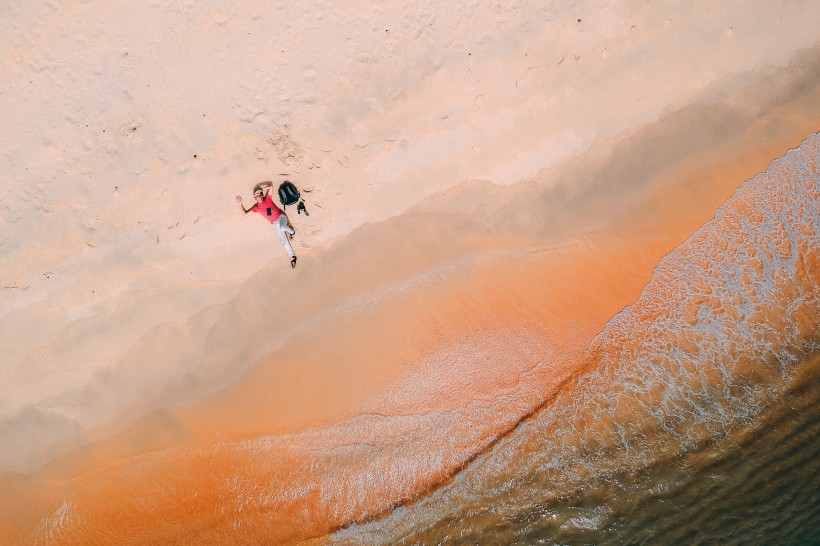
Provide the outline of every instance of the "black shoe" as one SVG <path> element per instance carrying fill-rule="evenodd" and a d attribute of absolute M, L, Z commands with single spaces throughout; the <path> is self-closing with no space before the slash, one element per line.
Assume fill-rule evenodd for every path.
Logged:
<path fill-rule="evenodd" d="M 297 257 L 295 256 L 291 258 L 291 267 L 294 268 L 295 268 L 296 263 L 297 259 Z"/>

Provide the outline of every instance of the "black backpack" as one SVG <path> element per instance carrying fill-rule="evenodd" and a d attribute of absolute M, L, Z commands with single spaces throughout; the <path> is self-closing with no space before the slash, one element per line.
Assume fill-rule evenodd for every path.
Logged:
<path fill-rule="evenodd" d="M 280 201 L 284 206 L 291 205 L 297 202 L 300 197 L 300 193 L 296 187 L 290 181 L 285 181 L 278 187 L 278 193 Z"/>
<path fill-rule="evenodd" d="M 279 199 L 283 206 L 284 207 L 298 202 L 297 211 L 300 215 L 304 210 L 305 216 L 309 215 L 305 207 L 304 202 L 300 200 L 300 193 L 293 183 L 285 181 L 279 186 L 278 191 Z"/>

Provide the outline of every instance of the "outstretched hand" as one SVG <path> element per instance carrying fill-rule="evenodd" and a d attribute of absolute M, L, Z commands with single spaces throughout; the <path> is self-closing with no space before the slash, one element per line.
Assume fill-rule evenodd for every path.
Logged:
<path fill-rule="evenodd" d="M 241 204 L 242 202 L 242 197 L 239 195 L 236 196 L 236 201 Z"/>

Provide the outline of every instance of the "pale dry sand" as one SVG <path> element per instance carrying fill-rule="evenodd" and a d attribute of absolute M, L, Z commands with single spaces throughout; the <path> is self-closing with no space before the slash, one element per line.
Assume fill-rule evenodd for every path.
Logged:
<path fill-rule="evenodd" d="M 459 439 L 450 460 L 412 477 L 397 490 L 379 490 L 336 519 L 318 514 L 309 531 L 319 533 L 363 514 L 374 514 L 443 478 L 542 402 L 568 374 L 604 321 L 636 298 L 658 260 L 703 223 L 737 186 L 819 127 L 817 52 L 798 53 L 816 44 L 817 2 L 668 2 L 647 8 L 626 1 L 567 6 L 459 4 L 455 7 L 358 2 L 235 6 L 226 2 L 153 3 L 126 9 L 94 0 L 65 6 L 47 4 L 10 7 L 3 18 L 0 103 L 4 115 L 2 200 L 0 464 L 4 470 L 31 472 L 61 454 L 45 471 L 55 480 L 74 473 L 93 473 L 122 457 L 272 434 L 295 434 L 366 415 L 455 414 L 469 420 L 471 409 L 509 394 L 509 411 Z M 292 215 L 300 260 L 295 272 L 263 221 L 242 216 L 232 198 L 260 180 L 286 178 L 304 188 L 311 217 Z M 424 453 L 431 438 L 422 434 L 412 448 Z M 70 451 L 90 441 L 102 441 L 95 449 Z M 498 354 L 521 353 L 499 365 Z M 21 519 L 39 517 L 37 505 Z"/>

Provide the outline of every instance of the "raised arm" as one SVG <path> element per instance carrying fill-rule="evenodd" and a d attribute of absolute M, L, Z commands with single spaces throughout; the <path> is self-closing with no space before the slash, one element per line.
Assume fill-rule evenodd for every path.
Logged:
<path fill-rule="evenodd" d="M 236 197 L 236 201 L 240 204 L 240 208 L 243 210 L 244 214 L 247 214 L 252 211 L 252 207 L 246 210 L 242 202 L 242 197 L 238 195 Z"/>
<path fill-rule="evenodd" d="M 264 181 L 259 183 L 255 186 L 254 191 L 257 189 L 263 189 L 264 191 L 263 195 L 265 195 L 266 196 L 271 189 L 273 185 L 272 181 Z"/>

